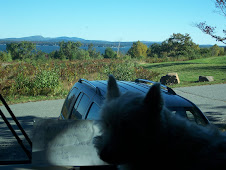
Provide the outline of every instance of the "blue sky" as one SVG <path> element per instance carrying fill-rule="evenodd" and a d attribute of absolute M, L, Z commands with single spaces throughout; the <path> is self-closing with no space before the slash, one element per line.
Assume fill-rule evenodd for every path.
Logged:
<path fill-rule="evenodd" d="M 36 35 L 41 35 L 45 37 L 57 37 L 62 36 L 77 37 L 92 40 L 125 41 L 163 41 L 170 37 L 173 33 L 189 33 L 195 43 L 200 44 L 213 44 L 224 45 L 221 43 L 217 42 L 209 36 L 202 33 L 198 28 L 194 27 L 194 23 L 204 21 L 218 28 L 220 35 L 226 24 L 226 18 L 220 15 L 215 12 L 214 0 L 160 0 L 162 1 L 154 0 L 0 0 L 0 38 L 21 37 Z"/>

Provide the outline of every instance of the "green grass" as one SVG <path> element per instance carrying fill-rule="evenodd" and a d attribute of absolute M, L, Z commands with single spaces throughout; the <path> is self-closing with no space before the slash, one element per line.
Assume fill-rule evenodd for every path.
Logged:
<path fill-rule="evenodd" d="M 218 57 L 214 57 L 199 59 L 187 61 L 189 63 L 205 64 L 226 64 L 226 56 L 222 56 Z"/>
<path fill-rule="evenodd" d="M 172 87 L 191 86 L 198 85 L 215 84 L 226 83 L 226 56 L 222 56 L 218 57 L 214 57 L 201 59 L 192 60 L 188 61 L 172 62 L 157 63 L 151 64 L 142 64 L 143 67 L 157 72 L 161 74 L 153 80 L 155 81 L 159 81 L 161 77 L 166 75 L 167 73 L 176 72 L 177 72 L 181 83 L 179 85 L 175 85 Z M 214 78 L 214 82 L 198 82 L 199 76 L 213 76 Z"/>

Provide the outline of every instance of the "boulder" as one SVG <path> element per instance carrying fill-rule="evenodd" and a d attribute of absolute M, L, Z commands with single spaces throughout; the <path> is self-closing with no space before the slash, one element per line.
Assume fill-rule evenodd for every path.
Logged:
<path fill-rule="evenodd" d="M 203 82 L 208 81 L 209 82 L 214 81 L 214 80 L 213 76 L 199 76 L 199 82 Z"/>
<path fill-rule="evenodd" d="M 180 82 L 179 77 L 177 73 L 169 73 L 165 76 L 161 77 L 160 81 L 162 85 L 163 84 L 166 85 L 169 84 L 167 85 L 174 84 L 179 84 Z"/>

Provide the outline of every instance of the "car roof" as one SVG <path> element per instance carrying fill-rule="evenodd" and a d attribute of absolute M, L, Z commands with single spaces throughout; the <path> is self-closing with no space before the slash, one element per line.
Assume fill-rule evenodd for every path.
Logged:
<path fill-rule="evenodd" d="M 193 103 L 182 97 L 178 95 L 171 89 L 163 85 L 161 85 L 162 89 L 162 93 L 166 107 L 193 107 Z M 127 91 L 131 91 L 143 94 L 144 95 L 146 95 L 152 85 L 148 84 L 147 85 L 147 82 L 140 81 L 142 82 L 137 81 L 133 82 L 127 81 L 117 81 L 118 86 L 121 92 L 124 93 Z M 99 89 L 102 96 L 105 97 L 107 90 L 107 80 L 94 80 L 96 81 L 90 81 L 91 84 Z M 155 83 L 150 81 L 152 84 Z M 139 79 L 142 80 L 144 79 Z"/>

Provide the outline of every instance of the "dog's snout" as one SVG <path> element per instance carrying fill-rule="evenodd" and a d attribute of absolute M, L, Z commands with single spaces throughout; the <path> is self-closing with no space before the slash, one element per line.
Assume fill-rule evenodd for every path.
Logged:
<path fill-rule="evenodd" d="M 100 158 L 104 161 L 110 163 L 114 163 L 114 156 L 110 148 L 108 147 L 104 147 L 99 154 Z"/>
<path fill-rule="evenodd" d="M 123 164 L 127 161 L 125 161 L 126 159 L 125 155 L 113 148 L 109 147 L 105 147 L 99 154 L 100 158 L 104 161 L 111 164 Z"/>

